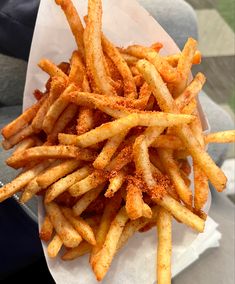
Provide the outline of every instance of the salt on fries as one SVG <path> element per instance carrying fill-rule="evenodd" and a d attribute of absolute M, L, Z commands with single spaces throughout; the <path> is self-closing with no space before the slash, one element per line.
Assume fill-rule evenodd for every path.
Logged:
<path fill-rule="evenodd" d="M 40 231 L 40 238 L 48 244 L 48 255 L 52 258 L 56 257 L 63 246 L 66 250 L 61 259 L 68 261 L 90 253 L 90 264 L 99 282 L 105 277 L 114 257 L 136 231 L 145 231 L 156 225 L 158 238 L 157 255 L 157 282 L 166 284 L 171 282 L 172 220 L 174 218 L 199 232 L 203 232 L 205 223 L 206 215 L 202 210 L 208 198 L 208 180 L 213 184 L 216 190 L 221 191 L 226 187 L 226 177 L 206 152 L 205 147 L 208 143 L 229 143 L 235 141 L 235 131 L 232 130 L 204 135 L 197 109 L 197 97 L 205 82 L 205 76 L 199 72 L 190 83 L 190 71 L 193 64 L 200 64 L 201 55 L 197 48 L 197 42 L 193 39 L 188 39 L 181 53 L 162 57 L 158 51 L 164 46 L 158 42 L 149 47 L 133 45 L 124 49 L 114 46 L 102 32 L 102 0 L 88 0 L 88 14 L 85 18 L 85 29 L 71 0 L 55 0 L 64 12 L 74 36 L 77 47 L 71 55 L 70 63 L 63 62 L 57 65 L 48 59 L 41 59 L 38 66 L 50 76 L 44 93 L 39 91 L 38 101 L 17 118 L 2 129 L 4 140 L 2 144 L 5 149 L 16 148 L 6 162 L 10 166 L 17 169 L 22 168 L 22 172 L 12 181 L 0 189 L 0 202 L 21 191 L 21 201 L 26 202 L 38 193 L 43 196 L 46 215 Z M 191 169 L 194 173 L 195 191 L 192 195 L 189 176 Z M 193 160 L 192 168 L 187 161 L 187 156 L 191 156 Z"/>

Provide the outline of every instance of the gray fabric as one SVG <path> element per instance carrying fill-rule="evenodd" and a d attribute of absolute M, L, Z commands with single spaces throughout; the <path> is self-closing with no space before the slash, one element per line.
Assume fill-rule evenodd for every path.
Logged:
<path fill-rule="evenodd" d="M 188 37 L 192 37 L 196 39 L 198 38 L 197 21 L 196 15 L 194 10 L 189 4 L 182 0 L 138 0 L 139 3 L 150 13 L 169 34 L 176 42 L 180 49 L 182 49 Z"/>
<path fill-rule="evenodd" d="M 22 104 L 23 91 L 24 87 L 26 72 L 27 66 L 27 62 L 7 56 L 0 54 L 0 70 L 1 68 L 0 75 L 0 105 L 18 105 Z"/>

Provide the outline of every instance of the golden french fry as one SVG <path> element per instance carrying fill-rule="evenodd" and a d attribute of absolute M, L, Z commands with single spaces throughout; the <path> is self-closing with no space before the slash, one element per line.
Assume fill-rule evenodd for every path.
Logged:
<path fill-rule="evenodd" d="M 63 207 L 61 209 L 64 215 L 76 230 L 81 236 L 82 238 L 92 245 L 96 245 L 96 242 L 93 230 L 92 229 L 81 217 L 76 217 L 73 215 L 73 211 L 69 208 Z"/>
<path fill-rule="evenodd" d="M 46 59 L 41 59 L 38 65 L 42 70 L 49 74 L 50 77 L 57 77 L 57 76 L 61 77 L 65 80 L 68 80 L 68 78 L 66 74 L 58 67 L 52 62 L 50 60 Z"/>
<path fill-rule="evenodd" d="M 72 146 L 67 146 L 61 145 L 59 146 L 43 146 L 33 147 L 20 152 L 14 154 L 6 160 L 6 163 L 10 166 L 15 168 L 19 168 L 27 164 L 27 162 L 34 160 L 41 159 L 39 160 L 46 159 L 58 159 L 56 158 L 65 159 L 74 158 L 79 159 L 92 160 L 94 156 L 89 150 L 83 151 L 82 151 L 76 147 Z"/>
<path fill-rule="evenodd" d="M 14 194 L 22 189 L 34 178 L 41 172 L 49 165 L 49 161 L 45 161 L 24 172 L 17 177 L 12 181 L 1 188 L 0 189 L 0 202 L 1 202 L 10 197 Z"/>
<path fill-rule="evenodd" d="M 100 185 L 96 188 L 91 190 L 82 196 L 73 207 L 73 211 L 76 216 L 80 216 L 85 209 L 90 205 L 90 203 L 96 199 L 103 189 L 104 187 L 104 185 Z"/>
<path fill-rule="evenodd" d="M 113 197 L 116 192 L 120 189 L 123 184 L 125 180 L 126 175 L 125 171 L 122 170 L 118 172 L 117 175 L 109 179 L 109 185 L 105 193 L 105 197 L 111 198 L 112 197 Z"/>
<path fill-rule="evenodd" d="M 155 139 L 155 140 L 151 145 L 152 147 L 159 148 L 164 148 L 177 150 L 184 149 L 184 146 L 182 142 L 177 136 L 169 135 L 160 135 L 160 136 Z"/>
<path fill-rule="evenodd" d="M 68 260 L 72 260 L 84 255 L 88 253 L 92 250 L 92 246 L 88 242 L 82 241 L 77 247 L 69 249 L 69 250 L 65 252 L 66 253 L 62 256 L 62 260 L 66 261 Z"/>
<path fill-rule="evenodd" d="M 176 162 L 174 161 L 172 151 L 164 149 L 158 149 L 158 154 L 163 165 L 171 180 L 174 185 L 179 196 L 183 202 L 191 208 L 192 206 L 192 192 L 190 188 L 186 185 L 182 177 L 178 166 Z"/>
<path fill-rule="evenodd" d="M 172 244 L 172 218 L 171 214 L 161 207 L 158 214 L 157 227 L 158 240 L 157 253 L 157 283 L 162 284 L 170 284 L 171 282 L 171 266 Z"/>
<path fill-rule="evenodd" d="M 99 170 L 95 170 L 89 175 L 83 179 L 84 180 L 79 181 L 70 187 L 69 188 L 68 190 L 71 195 L 77 197 L 82 195 L 85 193 L 90 191 L 90 190 L 95 188 L 106 181 L 107 179 L 107 178 L 104 172 Z"/>
<path fill-rule="evenodd" d="M 121 195 L 119 192 L 113 196 L 108 202 L 104 210 L 96 236 L 96 244 L 92 249 L 91 255 L 90 258 L 90 263 L 92 267 L 95 265 L 99 253 L 102 248 L 106 238 L 106 236 L 109 230 L 111 223 L 115 217 L 117 213 L 120 208 L 122 197 L 121 199 Z"/>
<path fill-rule="evenodd" d="M 29 137 L 28 137 L 24 139 L 20 142 L 17 145 L 14 152 L 12 153 L 16 154 L 18 152 L 25 150 L 34 146 L 38 144 L 40 140 L 35 136 L 31 136 Z"/>
<path fill-rule="evenodd" d="M 56 203 L 52 202 L 51 203 L 45 204 L 45 208 L 48 215 L 51 221 L 56 232 L 66 247 L 70 247 L 72 248 L 78 246 L 82 239 L 80 235 L 78 233 L 67 220 L 63 215 L 60 208 L 59 207 Z"/>
<path fill-rule="evenodd" d="M 208 143 L 230 143 L 235 142 L 235 130 L 227 130 L 229 131 L 225 131 L 214 133 L 210 133 L 205 136 L 205 142 Z"/>
<path fill-rule="evenodd" d="M 188 125 L 184 125 L 179 127 L 175 125 L 175 130 L 187 149 L 190 153 L 194 159 L 204 171 L 207 176 L 218 191 L 222 191 L 226 184 L 227 179 L 222 171 L 216 165 L 208 154 L 202 148 L 197 140 L 193 135 Z M 178 113 L 178 109 L 173 99 L 161 77 L 154 67 L 154 66 L 149 63 L 145 60 L 142 60 L 138 62 L 137 66 L 139 70 L 144 76 L 146 80 L 152 87 L 153 93 L 157 100 L 160 106 L 164 111 Z M 207 167 L 203 167 L 206 163 Z"/>
<path fill-rule="evenodd" d="M 47 252 L 49 257 L 51 258 L 55 258 L 58 254 L 63 244 L 63 243 L 60 237 L 58 236 L 60 235 L 55 234 L 55 235 L 49 244 L 47 248 Z"/>
<path fill-rule="evenodd" d="M 177 67 L 180 56 L 180 54 L 176 54 L 167 56 L 166 55 L 166 59 L 171 66 L 173 67 Z M 202 56 L 199 50 L 196 50 L 195 54 L 194 55 L 192 63 L 195 64 L 200 64 L 201 62 L 201 58 Z"/>
<path fill-rule="evenodd" d="M 99 253 L 99 254 L 94 264 L 93 269 L 95 274 L 98 281 L 102 280 L 106 274 L 111 264 L 113 258 L 116 252 L 118 243 L 119 240 L 125 225 L 128 220 L 128 217 L 126 211 L 124 207 L 122 207 L 112 222 L 108 232 L 103 246 Z"/>
<path fill-rule="evenodd" d="M 53 232 L 53 226 L 47 214 L 44 219 L 43 223 L 41 227 L 39 235 L 41 240 L 48 241 L 51 239 Z"/>
<path fill-rule="evenodd" d="M 55 199 L 58 196 L 65 191 L 71 186 L 80 180 L 86 178 L 84 177 L 88 176 L 91 171 L 91 167 L 89 166 L 85 166 L 81 168 L 80 168 L 71 174 L 68 175 L 63 178 L 62 178 L 53 184 L 51 186 L 46 192 L 45 199 L 45 203 L 48 203 Z"/>

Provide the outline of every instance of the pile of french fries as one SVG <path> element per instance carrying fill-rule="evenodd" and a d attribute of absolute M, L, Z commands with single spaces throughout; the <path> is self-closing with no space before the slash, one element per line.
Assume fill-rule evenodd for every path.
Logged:
<path fill-rule="evenodd" d="M 35 90 L 34 95 L 37 101 L 34 105 L 27 109 L 17 118 L 2 129 L 3 140 L 2 145 L 6 150 L 15 147 L 15 152 L 6 160 L 7 166 L 23 170 L 15 179 L 0 189 L 0 202 L 21 191 L 21 202 L 26 202 L 36 195 L 42 196 L 46 213 L 40 232 L 40 238 L 48 243 L 48 255 L 53 258 L 57 256 L 63 245 L 65 253 L 61 256 L 63 260 L 72 260 L 89 252 L 91 267 L 99 281 L 105 277 L 114 257 L 134 233 L 139 231 L 144 232 L 156 225 L 158 238 L 157 257 L 157 284 L 171 283 L 172 217 L 199 232 L 203 232 L 206 216 L 202 209 L 208 198 L 208 180 L 219 193 L 226 187 L 226 177 L 206 152 L 207 143 L 226 143 L 235 141 L 235 130 L 204 135 L 197 109 L 197 97 L 205 82 L 205 76 L 200 72 L 190 81 L 190 71 L 193 64 L 200 64 L 201 55 L 197 48 L 197 42 L 190 37 L 179 55 L 161 56 L 159 52 L 163 46 L 158 42 L 149 47 L 134 45 L 124 49 L 114 46 L 102 32 L 102 0 L 88 0 L 88 15 L 84 17 L 86 25 L 85 29 L 71 0 L 55 0 L 63 10 L 75 39 L 77 47 L 71 56 L 70 63 L 64 62 L 56 65 L 48 59 L 42 59 L 37 65 L 50 76 L 43 91 Z M 191 189 L 189 175 L 192 170 L 194 174 L 194 195 Z M 193 166 L 189 164 L 187 157 L 192 156 Z"/>

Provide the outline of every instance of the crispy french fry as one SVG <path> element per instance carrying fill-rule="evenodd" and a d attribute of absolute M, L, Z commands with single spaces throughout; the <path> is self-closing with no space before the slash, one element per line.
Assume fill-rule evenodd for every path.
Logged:
<path fill-rule="evenodd" d="M 103 189 L 104 187 L 104 185 L 100 185 L 96 188 L 91 190 L 82 196 L 73 207 L 73 211 L 76 216 L 80 216 L 85 209 L 90 205 L 90 203 L 96 199 Z"/>
<path fill-rule="evenodd" d="M 170 284 L 171 282 L 171 265 L 172 243 L 172 218 L 171 214 L 161 207 L 158 214 L 157 227 L 158 240 L 157 253 L 157 282 L 160 284 Z"/>
<path fill-rule="evenodd" d="M 69 249 L 69 250 L 65 252 L 66 253 L 62 256 L 62 260 L 66 261 L 75 259 L 88 253 L 92 250 L 92 245 L 87 242 L 84 241 L 77 246 L 77 247 Z"/>
<path fill-rule="evenodd" d="M 185 183 L 182 177 L 179 169 L 176 162 L 175 162 L 173 158 L 172 151 L 164 149 L 158 149 L 158 154 L 163 165 L 171 180 L 175 187 L 178 194 L 183 202 L 191 208 L 192 206 L 192 192 L 190 189 Z"/>
<path fill-rule="evenodd" d="M 63 10 L 69 24 L 71 30 L 73 34 L 79 51 L 83 56 L 84 54 L 84 50 L 83 35 L 84 29 L 78 13 L 75 8 L 72 1 L 70 0 L 55 0 L 56 4 L 61 6 L 62 10 Z"/>
<path fill-rule="evenodd" d="M 218 191 L 222 191 L 224 189 L 227 180 L 223 172 L 216 165 L 208 154 L 204 151 L 195 137 L 193 135 L 188 125 L 184 125 L 180 127 L 176 126 L 175 129 L 177 134 L 184 144 L 187 149 L 190 153 L 194 159 L 204 171 L 207 176 Z M 149 63 L 145 60 L 138 61 L 137 67 L 144 76 L 147 81 L 151 86 L 154 94 L 160 106 L 164 111 L 168 111 L 178 113 L 178 109 L 173 99 L 161 77 L 154 67 L 154 66 Z M 207 167 L 203 166 L 207 163 Z"/>
<path fill-rule="evenodd" d="M 173 67 L 177 67 L 180 56 L 180 54 L 176 54 L 167 56 L 166 55 L 166 59 L 171 66 Z M 196 50 L 195 54 L 194 55 L 192 63 L 195 64 L 200 64 L 201 62 L 201 58 L 202 56 L 199 50 Z"/>
<path fill-rule="evenodd" d="M 110 181 L 108 188 L 105 193 L 105 197 L 111 198 L 112 197 L 113 197 L 116 192 L 120 189 L 124 182 L 125 181 L 126 173 L 124 170 L 122 170 L 118 172 L 117 175 L 109 179 L 109 183 Z"/>
<path fill-rule="evenodd" d="M 47 242 L 48 241 L 51 239 L 53 232 L 53 226 L 47 214 L 44 219 L 43 223 L 41 227 L 39 235 L 41 240 L 43 240 Z"/>
<path fill-rule="evenodd" d="M 58 236 L 60 235 L 55 234 L 55 235 L 49 244 L 47 248 L 47 252 L 49 257 L 51 258 L 55 258 L 58 254 L 63 244 L 63 243 L 60 237 Z"/>
<path fill-rule="evenodd" d="M 92 267 L 95 265 L 98 255 L 98 254 L 102 248 L 106 238 L 106 236 L 109 230 L 111 222 L 112 222 L 117 213 L 120 208 L 122 197 L 121 199 L 121 195 L 119 192 L 113 196 L 108 202 L 104 210 L 96 236 L 96 244 L 92 249 L 91 255 L 90 258 L 90 263 Z"/>
<path fill-rule="evenodd" d="M 76 217 L 73 215 L 73 211 L 69 208 L 63 207 L 61 209 L 63 214 L 73 226 L 76 230 L 81 236 L 82 238 L 92 245 L 96 245 L 96 242 L 93 230 L 92 229 L 81 217 Z"/>
<path fill-rule="evenodd" d="M 81 168 L 80 168 L 71 174 L 68 175 L 63 178 L 62 178 L 53 184 L 51 186 L 47 191 L 45 197 L 45 203 L 49 203 L 75 183 L 82 179 L 83 179 L 87 176 L 88 176 L 91 171 L 91 167 L 89 166 L 85 166 Z"/>
<path fill-rule="evenodd" d="M 10 197 L 14 194 L 22 189 L 34 178 L 41 172 L 49 165 L 49 161 L 45 161 L 24 172 L 17 177 L 12 181 L 1 188 L 0 189 L 0 202 L 1 202 Z"/>
<path fill-rule="evenodd" d="M 85 178 L 83 180 L 79 181 L 73 185 L 68 189 L 71 195 L 76 197 L 80 196 L 103 183 L 107 180 L 107 178 L 104 172 L 99 170 L 95 170 L 89 175 Z"/>
<path fill-rule="evenodd" d="M 182 142 L 177 136 L 171 135 L 160 135 L 160 136 L 155 139 L 155 140 L 151 145 L 152 147 L 159 148 L 164 148 L 177 150 L 184 149 L 184 146 Z"/>
<path fill-rule="evenodd" d="M 41 159 L 39 160 L 46 159 L 58 159 L 56 158 L 65 159 L 74 158 L 79 159 L 92 160 L 94 156 L 89 150 L 83 151 L 79 150 L 77 147 L 60 145 L 61 146 L 43 146 L 33 147 L 20 152 L 14 154 L 6 160 L 6 163 L 10 166 L 15 168 L 19 168 L 27 164 L 27 162 L 34 160 Z"/>
<path fill-rule="evenodd" d="M 45 204 L 45 208 L 48 215 L 51 221 L 56 232 L 66 247 L 70 247 L 72 248 L 78 246 L 82 239 L 80 235 L 78 233 L 67 220 L 63 215 L 60 208 L 59 207 L 56 203 L 52 202 L 51 203 Z"/>
<path fill-rule="evenodd" d="M 58 67 L 52 62 L 50 60 L 46 59 L 41 59 L 38 65 L 42 70 L 49 74 L 50 77 L 58 76 L 64 78 L 62 79 L 68 80 L 68 78 L 66 74 Z"/>
<path fill-rule="evenodd" d="M 39 139 L 35 136 L 30 136 L 32 137 L 28 137 L 24 139 L 20 142 L 18 143 L 14 152 L 14 154 L 15 154 L 21 151 L 25 150 L 34 146 L 39 142 Z"/>
<path fill-rule="evenodd" d="M 119 240 L 125 225 L 128 220 L 128 217 L 126 211 L 124 207 L 122 207 L 111 224 L 110 228 L 108 232 L 103 246 L 99 253 L 98 257 L 95 262 L 93 268 L 95 274 L 98 281 L 102 280 L 106 274 L 111 264 L 113 258 L 116 252 L 118 243 Z"/>
<path fill-rule="evenodd" d="M 225 131 L 214 133 L 210 133 L 205 136 L 205 142 L 208 143 L 230 143 L 235 142 L 235 130 L 227 130 L 229 131 Z"/>

